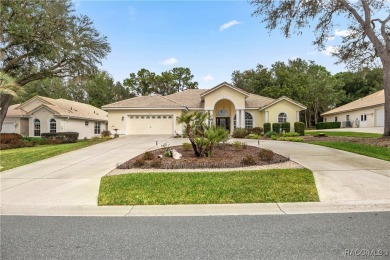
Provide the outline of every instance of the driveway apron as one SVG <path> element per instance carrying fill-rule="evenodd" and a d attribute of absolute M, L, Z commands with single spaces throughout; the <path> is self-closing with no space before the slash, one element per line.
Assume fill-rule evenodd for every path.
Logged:
<path fill-rule="evenodd" d="M 0 173 L 1 189 L 1 205 L 80 205 L 97 205 L 98 192 L 101 178 L 103 176 L 116 167 L 117 164 L 125 162 L 131 158 L 144 152 L 149 149 L 155 149 L 168 140 L 169 136 L 159 135 L 161 136 L 126 136 L 57 156 Z"/>

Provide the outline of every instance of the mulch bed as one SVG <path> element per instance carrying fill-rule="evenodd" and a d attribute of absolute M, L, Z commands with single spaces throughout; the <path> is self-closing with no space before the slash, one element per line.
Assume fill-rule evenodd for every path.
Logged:
<path fill-rule="evenodd" d="M 157 149 L 159 150 L 150 151 L 148 155 L 152 154 L 153 159 L 148 160 L 144 157 L 149 157 L 142 154 L 118 166 L 117 169 L 131 169 L 135 168 L 148 169 L 188 169 L 211 168 L 234 168 L 246 166 L 262 165 L 280 163 L 288 161 L 289 159 L 279 154 L 273 153 L 273 159 L 268 161 L 260 159 L 259 154 L 263 149 L 257 147 L 249 146 L 238 148 L 230 144 L 220 144 L 215 146 L 211 157 L 205 157 L 201 158 L 195 157 L 193 149 L 186 150 L 181 146 L 169 147 L 175 150 L 182 154 L 182 158 L 178 160 L 168 157 L 163 156 L 162 158 L 158 158 L 158 155 L 163 155 L 167 148 Z"/>
<path fill-rule="evenodd" d="M 349 137 L 329 136 L 325 137 L 309 136 L 304 136 L 304 141 L 307 142 L 314 142 L 318 141 L 325 142 L 347 142 L 363 144 L 374 146 L 386 147 L 390 147 L 390 138 L 365 138 Z"/>

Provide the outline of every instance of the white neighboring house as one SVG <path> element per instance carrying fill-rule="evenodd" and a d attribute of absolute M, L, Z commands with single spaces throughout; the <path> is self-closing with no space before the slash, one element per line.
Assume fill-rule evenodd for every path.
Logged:
<path fill-rule="evenodd" d="M 17 133 L 23 136 L 38 137 L 41 133 L 70 132 L 79 132 L 79 139 L 89 138 L 100 135 L 102 131 L 107 130 L 108 113 L 100 109 L 90 105 L 64 99 L 54 99 L 40 96 L 36 96 L 23 103 L 10 106 L 3 124 L 2 133 Z"/>
<path fill-rule="evenodd" d="M 362 128 L 369 127 L 384 127 L 384 102 L 385 104 L 384 89 L 367 96 L 321 114 L 324 118 L 324 122 L 341 122 L 341 127 L 358 127 Z"/>

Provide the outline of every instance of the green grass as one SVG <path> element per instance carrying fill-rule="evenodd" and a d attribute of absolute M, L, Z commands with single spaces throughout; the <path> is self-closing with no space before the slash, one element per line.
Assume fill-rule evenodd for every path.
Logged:
<path fill-rule="evenodd" d="M 370 138 L 379 138 L 383 136 L 382 134 L 369 133 L 351 132 L 332 131 L 307 131 L 306 130 L 305 135 L 309 135 L 312 136 L 317 135 L 320 133 L 324 133 L 328 136 L 334 136 L 351 137 Z"/>
<path fill-rule="evenodd" d="M 242 171 L 228 172 L 209 172 L 165 173 L 147 173 L 129 174 L 103 177 L 101 181 L 100 190 L 98 200 L 98 205 L 155 205 L 178 204 L 212 204 L 235 203 L 255 203 L 319 201 L 313 175 L 311 171 L 306 169 L 274 169 L 272 170 Z"/>
<path fill-rule="evenodd" d="M 3 168 L 0 171 L 8 170 L 17 167 L 48 158 L 71 151 L 86 147 L 95 144 L 102 142 L 101 140 L 89 140 L 85 141 L 79 141 L 75 143 L 62 144 L 50 145 L 41 145 L 33 147 L 29 147 L 19 148 L 4 150 L 0 150 L 0 164 Z"/>
<path fill-rule="evenodd" d="M 367 156 L 384 160 L 389 161 L 390 161 L 390 148 L 386 147 L 372 146 L 363 144 L 346 142 L 311 142 L 309 143 L 328 147 L 346 151 L 355 153 Z"/>

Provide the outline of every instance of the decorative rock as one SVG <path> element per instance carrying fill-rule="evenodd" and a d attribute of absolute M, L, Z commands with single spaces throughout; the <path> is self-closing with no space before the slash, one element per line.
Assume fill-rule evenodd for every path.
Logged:
<path fill-rule="evenodd" d="M 173 158 L 176 159 L 181 159 L 182 158 L 182 154 L 181 154 L 174 149 L 172 149 L 171 152 Z"/>
<path fill-rule="evenodd" d="M 158 158 L 163 158 L 163 155 L 158 155 Z"/>

